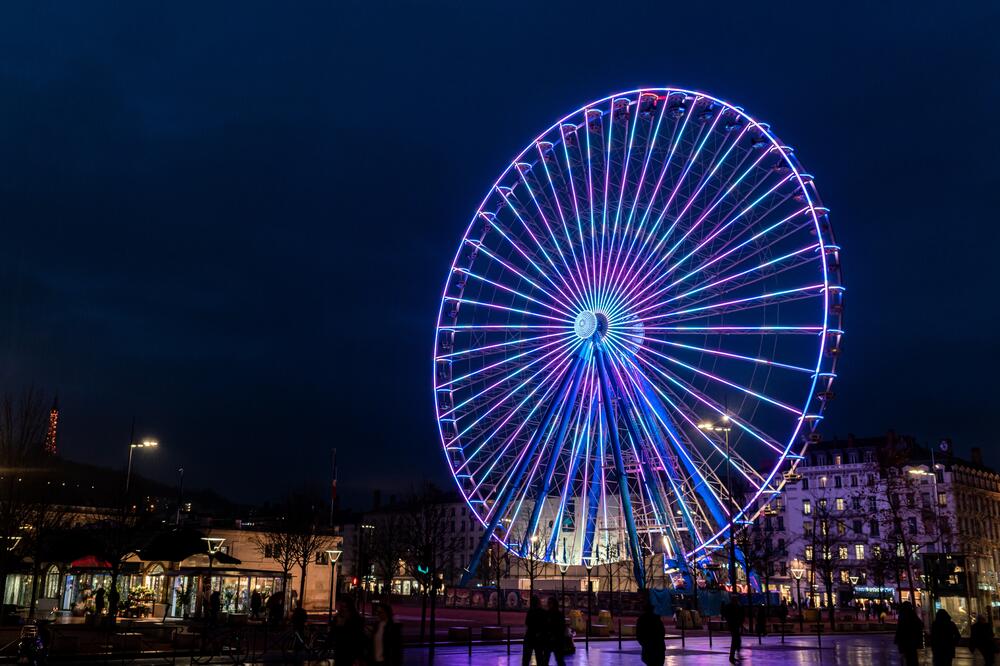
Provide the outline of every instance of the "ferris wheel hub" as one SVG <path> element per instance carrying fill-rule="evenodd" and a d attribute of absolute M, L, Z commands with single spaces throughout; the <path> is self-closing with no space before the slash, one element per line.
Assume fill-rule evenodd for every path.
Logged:
<path fill-rule="evenodd" d="M 582 339 L 591 339 L 596 335 L 602 337 L 607 333 L 608 327 L 608 318 L 603 312 L 587 310 L 580 312 L 575 321 L 574 330 L 577 336 Z"/>

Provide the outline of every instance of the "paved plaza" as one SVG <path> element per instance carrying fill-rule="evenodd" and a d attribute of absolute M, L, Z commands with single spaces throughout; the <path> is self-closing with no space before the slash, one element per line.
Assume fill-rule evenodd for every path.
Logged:
<path fill-rule="evenodd" d="M 767 638 L 762 645 L 758 645 L 756 639 L 748 637 L 744 640 L 743 664 L 773 666 L 821 664 L 825 666 L 840 665 L 874 666 L 902 664 L 891 636 L 842 635 L 835 638 L 824 637 L 822 648 L 818 649 L 815 637 L 807 638 L 801 637 L 787 638 L 784 645 L 776 638 Z M 493 647 L 477 647 L 470 658 L 466 648 L 438 648 L 433 662 L 434 666 L 519 666 L 522 660 L 519 646 L 513 647 L 509 657 L 505 646 Z M 616 641 L 592 642 L 588 653 L 579 644 L 577 654 L 567 659 L 567 664 L 595 666 L 642 666 L 639 648 L 635 642 L 625 642 L 620 650 Z M 728 664 L 728 640 L 715 640 L 713 648 L 709 646 L 708 638 L 688 639 L 684 648 L 677 642 L 668 645 L 666 662 L 668 666 L 678 665 L 701 666 Z M 407 666 L 423 666 L 430 663 L 427 649 L 407 651 L 405 662 Z M 960 648 L 953 666 L 970 666 L 983 662 L 973 659 L 966 648 Z M 931 655 L 928 649 L 920 663 L 931 665 Z"/>

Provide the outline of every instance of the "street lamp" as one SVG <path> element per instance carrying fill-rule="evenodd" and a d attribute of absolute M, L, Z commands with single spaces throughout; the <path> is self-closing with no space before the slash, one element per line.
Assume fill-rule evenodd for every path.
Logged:
<path fill-rule="evenodd" d="M 219 551 L 226 538 L 214 537 L 202 537 L 202 540 L 206 542 L 206 549 L 209 559 L 208 582 L 209 591 L 212 591 L 212 572 L 214 557 Z"/>
<path fill-rule="evenodd" d="M 791 572 L 796 582 L 796 597 L 799 615 L 800 632 L 804 632 L 803 610 L 801 600 L 801 589 L 800 591 L 801 580 L 805 572 L 805 568 L 800 560 L 796 559 L 791 564 Z"/>
<path fill-rule="evenodd" d="M 328 624 L 332 623 L 332 618 L 334 591 L 336 580 L 336 566 L 339 559 L 342 554 L 342 550 L 328 549 L 326 551 L 331 568 L 330 584 L 328 610 Z"/>
<path fill-rule="evenodd" d="M 558 565 L 561 577 L 561 594 L 562 598 L 561 602 L 562 604 L 563 612 L 565 612 L 565 602 L 566 598 L 565 587 L 565 579 L 569 566 L 568 562 L 560 562 Z"/>
<path fill-rule="evenodd" d="M 159 443 L 155 440 L 145 440 L 139 443 L 131 443 L 129 449 L 128 463 L 127 470 L 125 488 L 125 493 L 127 496 L 129 489 L 133 455 L 135 449 L 156 448 Z"/>
<path fill-rule="evenodd" d="M 592 595 L 593 589 L 591 575 L 593 564 L 589 558 L 584 560 L 584 565 L 587 575 L 587 619 L 585 637 L 585 648 L 589 653 L 589 636 L 591 632 Z"/>
<path fill-rule="evenodd" d="M 726 463 L 726 486 L 729 509 L 729 576 L 731 593 L 736 594 L 736 566 L 734 521 L 736 510 L 733 494 L 732 480 L 731 476 L 732 468 L 730 457 L 730 435 L 731 427 L 728 415 L 722 414 L 721 425 L 709 422 L 704 422 L 698 425 L 699 429 L 708 432 L 720 432 L 724 433 Z"/>

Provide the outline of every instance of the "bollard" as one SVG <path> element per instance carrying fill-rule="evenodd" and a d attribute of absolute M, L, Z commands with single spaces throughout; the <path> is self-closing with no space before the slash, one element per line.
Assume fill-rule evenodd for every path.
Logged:
<path fill-rule="evenodd" d="M 817 635 L 818 649 L 822 649 L 822 640 L 821 638 L 823 627 L 822 621 L 817 622 Z"/>
<path fill-rule="evenodd" d="M 511 630 L 510 625 L 506 625 L 507 633 L 507 655 L 510 656 L 511 652 Z"/>
<path fill-rule="evenodd" d="M 619 619 L 618 624 L 618 647 L 620 651 L 622 648 L 622 623 L 621 619 Z"/>
<path fill-rule="evenodd" d="M 781 643 L 785 645 L 785 630 L 784 621 L 782 621 L 780 627 L 781 625 Z"/>
<path fill-rule="evenodd" d="M 682 624 L 681 629 L 681 636 L 682 647 L 683 649 L 686 645 L 686 635 L 685 626 L 687 625 Z"/>
<path fill-rule="evenodd" d="M 708 619 L 708 632 L 709 644 L 710 650 L 713 646 L 713 642 L 712 621 Z"/>
<path fill-rule="evenodd" d="M 472 626 L 468 626 L 468 655 L 471 661 L 472 654 L 473 648 L 473 630 Z"/>

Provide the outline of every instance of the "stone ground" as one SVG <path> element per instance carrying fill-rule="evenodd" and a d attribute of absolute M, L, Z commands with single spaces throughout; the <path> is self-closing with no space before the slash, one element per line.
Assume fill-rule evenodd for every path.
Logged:
<path fill-rule="evenodd" d="M 822 647 L 818 649 L 815 637 L 789 637 L 783 646 L 778 638 L 766 638 L 762 646 L 757 644 L 756 638 L 744 639 L 743 665 L 763 664 L 767 666 L 806 665 L 887 666 L 901 664 L 901 659 L 892 642 L 891 636 L 841 635 L 834 637 L 824 637 Z M 687 639 L 683 648 L 678 640 L 668 643 L 666 665 L 706 666 L 728 664 L 728 640 L 716 640 L 711 648 L 706 637 Z M 505 646 L 497 647 L 475 647 L 471 660 L 465 648 L 438 648 L 433 662 L 434 666 L 520 666 L 521 660 L 520 648 L 514 647 L 509 657 Z M 567 658 L 567 664 L 595 666 L 642 666 L 638 644 L 625 641 L 619 651 L 617 641 L 592 641 L 588 654 L 580 643 L 576 655 Z M 430 664 L 427 649 L 409 649 L 405 656 L 405 666 L 422 666 Z M 971 666 L 982 663 L 981 658 L 973 660 L 966 648 L 960 648 L 953 666 Z M 931 665 L 931 655 L 929 649 L 922 657 L 921 664 Z"/>

